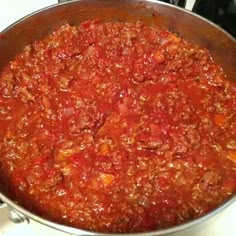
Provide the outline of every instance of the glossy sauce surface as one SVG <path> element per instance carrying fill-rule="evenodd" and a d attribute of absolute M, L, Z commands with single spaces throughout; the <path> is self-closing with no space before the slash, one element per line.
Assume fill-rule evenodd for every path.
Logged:
<path fill-rule="evenodd" d="M 220 66 L 215 64 L 208 51 L 190 43 L 170 32 L 157 27 L 146 26 L 140 22 L 132 23 L 104 23 L 97 21 L 88 21 L 76 26 L 64 25 L 45 38 L 30 45 L 0 72 L 0 170 L 2 178 L 5 178 L 18 202 L 46 218 L 68 225 L 89 230 L 107 232 L 139 232 L 164 228 L 176 225 L 204 215 L 221 204 L 236 192 L 236 87 L 234 82 L 228 81 Z"/>

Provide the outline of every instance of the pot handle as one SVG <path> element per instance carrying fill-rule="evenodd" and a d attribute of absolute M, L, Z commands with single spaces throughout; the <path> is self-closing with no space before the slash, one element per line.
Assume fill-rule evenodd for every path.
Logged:
<path fill-rule="evenodd" d="M 2 201 L 1 200 L 0 198 L 0 209 L 4 208 L 8 208 L 9 213 L 8 217 L 10 221 L 17 224 L 20 223 L 29 223 L 29 219 L 22 214 L 13 209 L 9 208 L 7 204 Z"/>
<path fill-rule="evenodd" d="M 1 201 L 1 198 L 0 200 L 0 210 L 2 208 L 6 208 L 7 206 L 7 204 Z"/>
<path fill-rule="evenodd" d="M 17 224 L 22 223 L 28 223 L 30 222 L 28 218 L 22 214 L 13 209 L 10 209 L 9 211 L 9 215 L 8 217 L 10 221 Z"/>
<path fill-rule="evenodd" d="M 62 2 L 72 1 L 70 0 L 58 0 L 58 3 L 64 3 Z"/>

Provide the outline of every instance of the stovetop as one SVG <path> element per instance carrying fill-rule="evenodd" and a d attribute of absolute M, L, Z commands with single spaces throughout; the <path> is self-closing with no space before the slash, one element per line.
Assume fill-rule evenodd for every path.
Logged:
<path fill-rule="evenodd" d="M 24 16 L 30 13 L 49 5 L 55 4 L 59 1 L 55 0 L 9 0 L 7 1 L 1 1 L 0 10 L 0 32 L 8 26 Z M 64 236 L 69 235 L 58 231 L 42 225 L 31 220 L 29 223 L 13 224 L 8 218 L 9 213 L 7 208 L 0 208 L 0 236 L 14 236 L 18 235 L 31 236 L 31 235 L 38 236 L 49 236 Z M 191 236 L 236 236 L 235 218 L 236 220 L 236 202 L 222 212 L 220 216 L 215 219 L 207 224 L 207 227 L 203 227 L 200 231 L 192 232 Z M 207 9 L 203 6 L 208 4 L 208 11 L 209 9 L 209 4 L 213 4 L 220 1 L 214 0 L 163 0 L 163 1 L 183 7 L 191 11 L 195 2 L 195 11 L 204 16 L 204 13 L 209 18 L 214 21 L 218 24 L 222 26 L 222 25 L 227 27 L 226 23 L 235 24 L 234 21 L 230 22 L 229 20 L 223 18 L 223 14 L 228 14 L 228 17 L 235 17 L 230 12 L 236 10 L 233 8 L 223 6 L 222 5 L 222 9 L 218 4 L 219 9 L 214 8 L 210 10 L 212 14 L 210 15 L 207 14 Z M 221 2 L 232 4 L 229 2 L 236 2 L 230 0 L 222 1 Z M 234 31 L 236 27 L 233 27 Z"/>

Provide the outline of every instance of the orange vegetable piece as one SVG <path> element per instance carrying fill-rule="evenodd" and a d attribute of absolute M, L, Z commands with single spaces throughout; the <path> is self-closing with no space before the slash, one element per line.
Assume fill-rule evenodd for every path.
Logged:
<path fill-rule="evenodd" d="M 165 61 L 165 56 L 163 52 L 159 50 L 157 50 L 154 54 L 154 59 L 160 64 L 164 63 Z"/>
<path fill-rule="evenodd" d="M 104 173 L 100 173 L 99 175 L 99 179 L 103 186 L 106 187 L 110 185 L 113 181 L 115 178 L 115 176 L 111 174 Z"/>
<path fill-rule="evenodd" d="M 169 40 L 173 42 L 179 43 L 181 41 L 180 37 L 176 36 L 178 35 L 173 34 L 169 34 L 168 37 Z"/>
<path fill-rule="evenodd" d="M 56 152 L 55 159 L 55 160 L 61 162 L 59 161 L 64 161 L 70 156 L 81 151 L 80 147 L 78 146 L 79 147 L 74 147 L 63 149 L 58 150 L 58 152 Z"/>
<path fill-rule="evenodd" d="M 110 150 L 110 145 L 105 143 L 103 143 L 99 145 L 98 150 L 101 155 L 105 155 L 109 154 Z"/>
<path fill-rule="evenodd" d="M 7 129 L 5 136 L 6 139 L 11 139 L 13 136 L 12 132 L 8 130 Z"/>
<path fill-rule="evenodd" d="M 236 162 L 236 150 L 229 150 L 228 152 L 228 156 L 227 156 L 231 161 Z"/>
<path fill-rule="evenodd" d="M 214 116 L 214 120 L 217 125 L 222 126 L 225 122 L 226 124 L 227 118 L 225 115 L 221 114 L 217 114 L 215 115 Z"/>

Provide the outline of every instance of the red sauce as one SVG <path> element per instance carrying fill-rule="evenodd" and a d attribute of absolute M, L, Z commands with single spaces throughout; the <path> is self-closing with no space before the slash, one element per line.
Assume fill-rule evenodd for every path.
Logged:
<path fill-rule="evenodd" d="M 76 26 L 66 24 L 41 41 L 37 41 L 30 45 L 3 69 L 0 76 L 0 170 L 19 203 L 47 218 L 68 225 L 89 230 L 107 232 L 137 232 L 164 228 L 176 225 L 204 215 L 221 204 L 236 192 L 236 85 L 227 79 L 220 66 L 215 64 L 208 51 L 190 43 L 170 32 L 156 27 L 147 26 L 139 22 L 133 23 L 102 23 L 98 21 L 89 21 Z"/>

